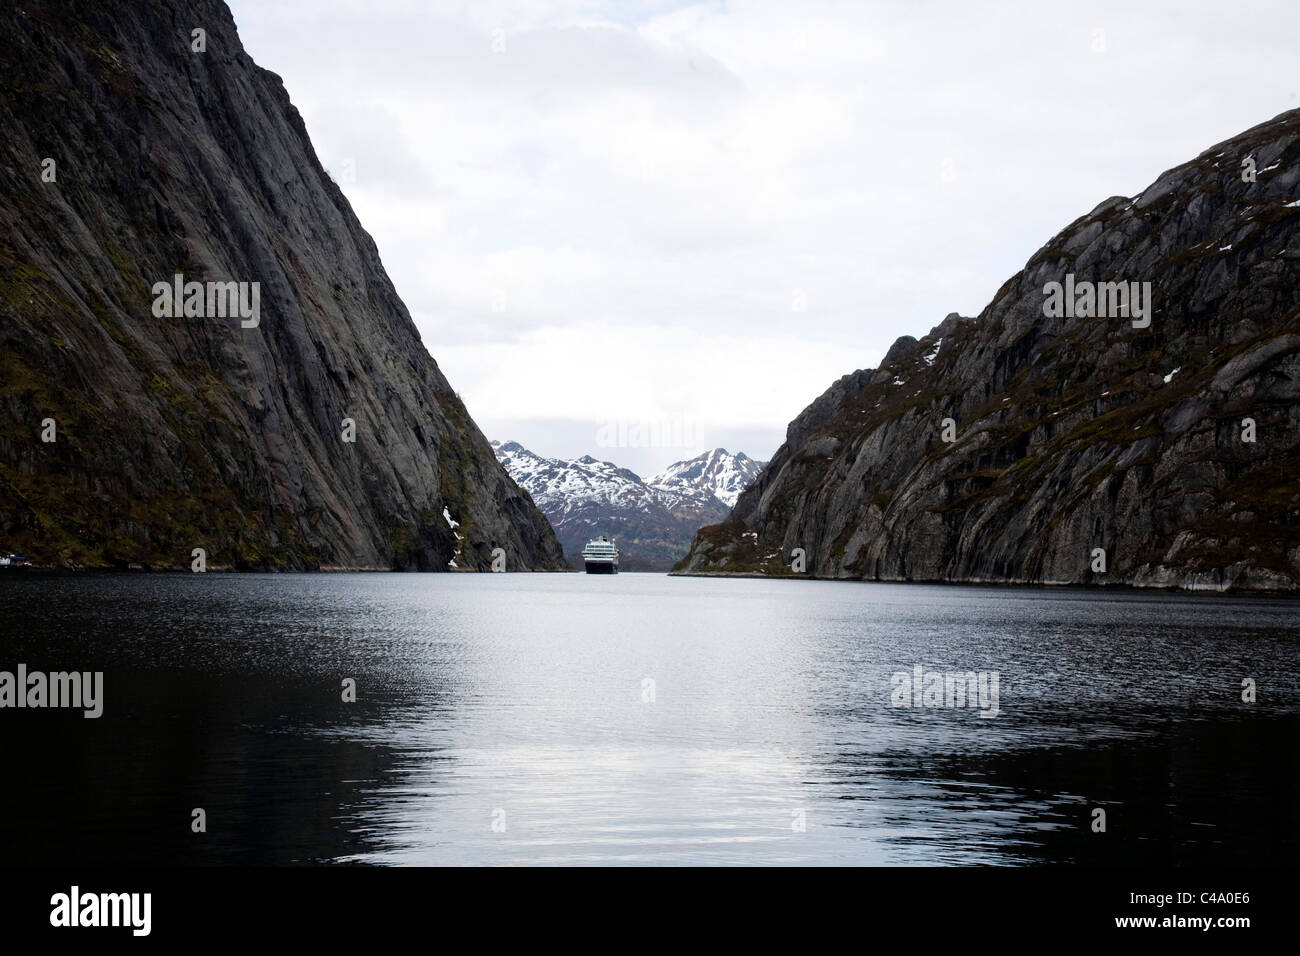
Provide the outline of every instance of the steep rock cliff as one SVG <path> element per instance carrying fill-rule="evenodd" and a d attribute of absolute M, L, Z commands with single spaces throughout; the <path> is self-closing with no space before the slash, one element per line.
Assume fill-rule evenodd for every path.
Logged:
<path fill-rule="evenodd" d="M 214 566 L 263 567 L 360 566 L 435 569 L 489 566 L 493 548 L 504 549 L 508 569 L 562 567 L 562 553 L 547 521 L 507 475 L 427 350 L 346 198 L 323 169 L 280 80 L 245 55 L 228 8 L 217 2 L 22 0 L 0 8 L 0 404 L 0 544 L 51 564 L 189 566 L 193 547 L 203 547 Z M 251 328 L 243 317 L 157 316 L 155 286 L 178 274 L 187 281 L 259 283 L 261 320 Z M 347 418 L 355 424 L 355 442 L 344 441 Z M 195 30 L 204 30 L 205 50 L 195 51 Z"/>
<path fill-rule="evenodd" d="M 1291 111 L 1238 136 L 1165 173 L 1138 197 L 1108 199 L 1049 241 L 974 320 L 951 315 L 922 339 L 900 338 L 878 369 L 845 375 L 789 425 L 786 442 L 722 524 L 702 529 L 678 572 L 796 573 L 829 578 L 971 582 L 1106 583 L 1212 589 L 1296 590 L 1300 585 L 1300 238 L 1300 111 Z M 1056 315 L 1050 283 L 1063 283 L 1150 282 L 1151 320 L 1117 314 L 1091 316 L 1077 286 L 1075 316 Z"/>

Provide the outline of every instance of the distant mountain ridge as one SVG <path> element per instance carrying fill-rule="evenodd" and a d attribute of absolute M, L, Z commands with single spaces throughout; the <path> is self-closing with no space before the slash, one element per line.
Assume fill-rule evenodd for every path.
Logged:
<path fill-rule="evenodd" d="M 719 448 L 669 466 L 663 472 L 644 480 L 632 471 L 587 455 L 575 460 L 551 459 L 535 454 L 517 442 L 490 442 L 499 461 L 551 522 L 568 561 L 578 568 L 581 549 L 591 538 L 601 533 L 616 539 L 623 553 L 622 566 L 629 570 L 667 570 L 684 555 L 695 532 L 702 526 L 724 519 L 735 500 L 764 464 Z"/>

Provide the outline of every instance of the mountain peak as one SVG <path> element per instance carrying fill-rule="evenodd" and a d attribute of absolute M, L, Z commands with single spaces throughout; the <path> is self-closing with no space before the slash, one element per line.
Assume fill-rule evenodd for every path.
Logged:
<path fill-rule="evenodd" d="M 764 463 L 755 461 L 742 453 L 733 454 L 720 447 L 674 464 L 646 481 L 651 486 L 666 489 L 688 488 L 707 491 L 729 508 L 733 507 L 740 495 L 762 469 Z"/>

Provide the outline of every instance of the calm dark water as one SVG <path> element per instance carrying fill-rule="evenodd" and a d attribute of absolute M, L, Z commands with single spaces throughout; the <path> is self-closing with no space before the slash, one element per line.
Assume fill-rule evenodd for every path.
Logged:
<path fill-rule="evenodd" d="M 0 670 L 103 670 L 104 717 L 88 721 L 77 711 L 0 709 L 1 863 L 764 864 L 1288 863 L 1300 849 L 1300 604 L 1294 601 L 1134 593 L 671 578 L 655 575 L 172 575 L 47 577 L 12 573 L 0 579 Z M 976 708 L 891 706 L 892 674 L 914 669 L 999 673 L 999 715 L 983 719 Z M 190 832 L 194 807 L 207 811 L 207 833 Z M 1257 681 L 1257 702 L 1241 701 L 1243 677 Z M 342 679 L 356 680 L 358 701 L 342 702 Z M 1106 810 L 1106 833 L 1092 832 L 1093 808 Z"/>

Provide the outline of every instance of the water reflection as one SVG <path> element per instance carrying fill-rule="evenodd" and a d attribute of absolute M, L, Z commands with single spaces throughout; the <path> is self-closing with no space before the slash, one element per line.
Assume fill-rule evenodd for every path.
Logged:
<path fill-rule="evenodd" d="M 69 713 L 1 711 L 0 759 L 22 776 L 0 799 L 10 829 L 4 862 L 729 863 L 1288 863 L 1297 848 L 1298 635 L 1294 601 L 1118 593 L 566 575 L 214 575 L 18 577 L 0 582 L 6 613 L 1 665 L 105 670 L 106 716 L 94 722 Z M 972 709 L 890 707 L 891 674 L 914 669 L 999 672 L 1000 716 L 988 721 Z M 207 810 L 208 833 L 190 832 L 192 808 Z M 1241 702 L 1243 676 L 1261 688 L 1255 705 Z M 1107 809 L 1106 834 L 1088 828 L 1094 807 Z M 357 680 L 357 703 L 341 700 L 344 677 Z"/>

